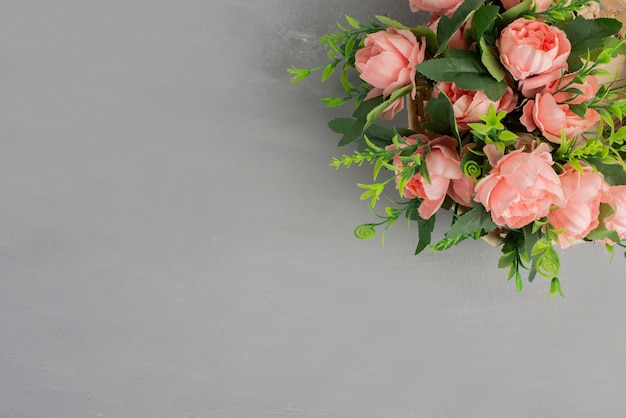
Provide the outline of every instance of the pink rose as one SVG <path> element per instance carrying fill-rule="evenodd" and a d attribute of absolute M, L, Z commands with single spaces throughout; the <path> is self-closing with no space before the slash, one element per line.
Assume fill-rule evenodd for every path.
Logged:
<path fill-rule="evenodd" d="M 549 212 L 548 221 L 555 229 L 566 229 L 559 236 L 558 244 L 561 248 L 565 248 L 586 236 L 599 225 L 599 212 L 600 204 L 609 187 L 601 173 L 595 172 L 590 166 L 585 166 L 582 173 L 566 164 L 566 170 L 559 175 L 565 203 L 556 209 Z"/>
<path fill-rule="evenodd" d="M 400 30 L 390 27 L 387 30 L 368 34 L 364 42 L 364 47 L 356 52 L 355 61 L 355 66 L 360 74 L 360 78 L 374 87 L 382 90 L 383 96 L 388 97 L 393 91 L 411 84 L 415 87 L 416 65 L 424 61 L 426 48 L 425 44 L 418 42 L 414 35 L 408 30 Z"/>
<path fill-rule="evenodd" d="M 396 100 L 388 107 L 383 111 L 379 118 L 385 120 L 392 120 L 395 116 L 395 115 L 403 110 L 405 106 L 405 102 L 404 97 L 401 97 Z M 375 88 L 368 92 L 364 100 L 368 100 L 382 95 L 382 90 Z"/>
<path fill-rule="evenodd" d="M 471 207 L 471 196 L 473 192 L 473 183 L 467 179 L 460 168 L 460 158 L 456 149 L 457 141 L 453 138 L 444 136 L 431 140 L 425 135 L 420 134 L 404 138 L 408 145 L 417 145 L 417 138 L 426 144 L 419 147 L 416 153 L 424 156 L 430 179 L 429 183 L 418 173 L 412 176 L 401 192 L 402 196 L 411 199 L 419 197 L 423 200 L 418 210 L 419 215 L 424 219 L 430 218 L 441 206 L 449 190 L 452 198 L 460 204 Z M 398 174 L 403 167 L 403 163 L 399 155 L 395 155 L 393 165 L 401 169 L 395 172 Z M 395 145 L 389 145 L 386 150 L 395 150 Z M 426 152 L 427 147 L 430 151 Z"/>
<path fill-rule="evenodd" d="M 560 144 L 562 135 L 569 139 L 575 138 L 590 130 L 594 125 L 600 121 L 600 116 L 598 112 L 593 109 L 588 109 L 584 118 L 580 117 L 571 110 L 567 104 L 557 104 L 555 97 L 550 94 L 537 94 L 534 100 L 530 100 L 524 105 L 523 112 L 520 122 L 527 128 L 529 132 L 539 129 L 545 138 L 554 143 Z"/>
<path fill-rule="evenodd" d="M 472 200 L 475 194 L 475 187 L 476 183 L 463 174 L 459 179 L 452 179 L 450 186 L 447 193 L 455 202 L 463 206 L 468 207 L 472 207 Z"/>
<path fill-rule="evenodd" d="M 604 219 L 605 226 L 609 230 L 617 232 L 620 239 L 624 239 L 626 236 L 626 185 L 610 186 L 609 188 L 608 195 L 608 203 L 614 211 L 613 214 Z"/>
<path fill-rule="evenodd" d="M 489 107 L 493 104 L 496 110 L 504 110 L 508 112 L 512 111 L 515 107 L 517 103 L 517 96 L 509 86 L 502 98 L 495 102 L 490 100 L 483 91 L 471 91 L 460 89 L 455 83 L 447 82 L 440 82 L 436 84 L 439 89 L 434 89 L 433 95 L 437 97 L 440 89 L 449 98 L 452 104 L 456 121 L 460 130 L 465 130 L 469 128 L 468 123 L 480 122 L 480 116 L 488 113 Z"/>
<path fill-rule="evenodd" d="M 595 76 L 587 76 L 582 84 L 572 82 L 577 75 L 573 73 L 564 75 L 560 70 L 556 70 L 550 73 L 540 76 L 528 78 L 519 83 L 522 94 L 526 97 L 534 98 L 537 93 L 550 94 L 554 95 L 555 101 L 559 103 L 578 104 L 595 97 L 599 88 L 599 79 Z M 580 91 L 580 93 L 568 92 L 562 90 L 575 89 Z"/>
<path fill-rule="evenodd" d="M 533 6 L 536 6 L 536 12 L 542 12 L 547 10 L 552 4 L 553 0 L 533 0 Z M 501 0 L 503 7 L 508 10 L 520 4 L 523 0 Z"/>
<path fill-rule="evenodd" d="M 465 0 L 409 0 L 410 9 L 414 12 L 423 11 L 434 12 L 440 15 L 445 14 L 452 10 L 455 10 Z"/>
<path fill-rule="evenodd" d="M 524 97 L 533 98 L 539 93 L 543 93 L 547 86 L 560 82 L 564 76 L 564 71 L 561 67 L 557 69 L 519 81 L 519 89 Z"/>
<path fill-rule="evenodd" d="M 524 80 L 532 76 L 551 72 L 557 69 L 567 69 L 567 59 L 571 50 L 571 45 L 564 31 L 554 26 L 550 26 L 538 20 L 530 20 L 523 18 L 519 18 L 507 26 L 502 32 L 497 44 L 500 54 L 500 61 L 516 80 Z"/>
<path fill-rule="evenodd" d="M 576 74 L 569 74 L 564 77 L 560 84 L 558 82 L 554 82 L 547 86 L 545 92 L 548 93 L 553 94 L 555 100 L 560 103 L 576 104 L 580 104 L 595 97 L 600 87 L 598 78 L 594 76 L 590 76 L 586 77 L 583 84 L 572 82 Z M 578 93 L 564 91 L 556 92 L 560 89 L 575 89 L 581 91 Z"/>
<path fill-rule="evenodd" d="M 494 222 L 500 226 L 507 226 L 511 228 L 520 228 L 547 215 L 552 205 L 561 205 L 563 201 L 563 194 L 558 176 L 552 167 L 553 161 L 547 144 L 542 143 L 534 151 L 527 153 L 521 149 L 513 151 L 500 159 L 487 176 L 480 180 L 476 187 L 476 195 L 474 199 L 482 204 L 489 211 Z"/>

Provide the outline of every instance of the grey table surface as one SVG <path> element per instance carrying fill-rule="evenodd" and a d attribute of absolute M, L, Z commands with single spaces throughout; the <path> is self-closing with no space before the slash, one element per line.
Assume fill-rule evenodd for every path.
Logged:
<path fill-rule="evenodd" d="M 343 152 L 325 121 L 350 109 L 326 109 L 318 99 L 339 92 L 338 82 L 289 84 L 288 66 L 312 66 L 326 58 L 316 40 L 347 13 L 361 19 L 386 12 L 407 22 L 414 18 L 405 1 L 203 0 L 20 1 L 0 0 L 0 196 L 0 417 L 626 417 L 625 261 L 619 254 L 611 264 L 603 248 L 582 244 L 561 253 L 565 300 L 547 298 L 548 281 L 539 279 L 519 294 L 496 265 L 500 252 L 481 242 L 467 242 L 445 254 L 412 255 L 417 233 L 400 225 L 389 232 L 384 249 L 378 240 L 362 242 L 352 236 L 353 227 L 372 218 L 355 184 L 370 180 L 369 167 L 335 171 L 328 162 Z"/>

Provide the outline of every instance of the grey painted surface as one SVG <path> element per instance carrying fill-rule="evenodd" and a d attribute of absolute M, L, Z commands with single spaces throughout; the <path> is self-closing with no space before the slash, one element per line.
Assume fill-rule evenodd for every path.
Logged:
<path fill-rule="evenodd" d="M 443 255 L 411 256 L 416 234 L 399 226 L 389 233 L 384 249 L 377 240 L 361 242 L 352 237 L 352 227 L 371 218 L 354 183 L 369 180 L 368 168 L 335 172 L 327 163 L 342 152 L 324 123 L 338 112 L 325 109 L 317 99 L 339 91 L 336 83 L 289 85 L 288 65 L 313 65 L 325 57 L 316 40 L 347 12 L 361 19 L 386 10 L 397 19 L 408 13 L 406 2 L 267 0 L 262 2 L 226 1 L 0 1 L 0 196 L 0 417 L 626 417 L 625 261 L 620 256 L 610 265 L 602 249 L 586 244 L 562 253 L 565 300 L 546 298 L 548 283 L 540 279 L 519 295 L 496 267 L 498 252 L 482 242 L 468 243 Z"/>

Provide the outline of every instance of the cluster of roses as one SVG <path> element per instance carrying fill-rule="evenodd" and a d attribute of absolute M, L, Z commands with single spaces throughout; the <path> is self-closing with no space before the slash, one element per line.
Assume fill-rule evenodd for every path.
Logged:
<path fill-rule="evenodd" d="M 586 133 L 594 130 L 602 117 L 589 105 L 583 114 L 572 110 L 572 106 L 587 103 L 595 98 L 601 84 L 595 76 L 587 74 L 582 81 L 576 72 L 568 73 L 568 57 L 572 47 L 564 31 L 539 19 L 521 17 L 504 27 L 495 43 L 500 64 L 506 69 L 508 88 L 499 100 L 490 100 L 484 91 L 460 89 L 454 82 L 441 81 L 434 84 L 433 95 L 445 94 L 451 103 L 458 130 L 465 133 L 493 107 L 496 111 L 517 112 L 519 116 L 516 131 L 518 138 L 514 149 L 488 144 L 481 149 L 492 168 L 479 178 L 469 178 L 461 169 L 463 154 L 473 147 L 466 143 L 459 154 L 459 141 L 453 137 L 418 134 L 405 137 L 399 147 L 416 146 L 428 170 L 428 179 L 418 172 L 407 181 L 400 193 L 407 199 L 420 198 L 419 216 L 429 219 L 442 205 L 447 196 L 463 207 L 472 207 L 472 200 L 482 204 L 497 226 L 518 229 L 544 218 L 558 231 L 558 245 L 565 247 L 585 237 L 602 223 L 604 229 L 617 232 L 620 239 L 626 238 L 626 185 L 608 185 L 602 173 L 582 163 L 575 167 L 563 162 L 556 171 L 552 152 L 565 140 L 582 146 L 586 140 Z M 419 81 L 419 64 L 431 58 L 424 39 L 419 39 L 409 30 L 391 27 L 367 35 L 362 46 L 355 54 L 355 66 L 361 78 L 372 87 L 366 99 L 382 96 L 387 98 L 400 88 L 412 85 L 414 97 Z M 458 0 L 410 0 L 411 10 L 432 12 L 428 27 L 435 32 L 442 15 L 451 15 L 462 2 Z M 471 49 L 476 47 L 465 43 L 468 22 L 448 41 L 451 49 Z M 404 97 L 400 97 L 382 113 L 381 118 L 391 119 L 404 108 Z M 399 153 L 393 160 L 397 175 L 404 169 Z M 537 11 L 546 10 L 552 2 L 540 0 L 534 6 Z M 613 209 L 602 219 L 600 208 L 603 202 Z M 516 5 L 515 0 L 502 0 L 502 7 L 507 9 Z M 397 151 L 398 144 L 388 146 L 386 150 Z M 607 238 L 602 243 L 612 243 Z"/>

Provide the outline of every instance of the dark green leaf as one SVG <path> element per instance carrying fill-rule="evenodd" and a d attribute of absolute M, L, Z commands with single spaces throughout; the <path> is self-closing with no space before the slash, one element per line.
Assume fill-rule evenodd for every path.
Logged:
<path fill-rule="evenodd" d="M 592 50 L 602 45 L 604 38 L 617 34 L 622 26 L 621 22 L 615 19 L 608 18 L 588 19 L 578 16 L 577 18 L 565 24 L 563 28 L 572 46 L 570 55 L 580 57 L 585 57 L 588 51 Z"/>
<path fill-rule="evenodd" d="M 382 96 L 378 96 L 362 102 L 355 110 L 352 115 L 354 118 L 365 120 L 370 111 L 383 102 Z"/>
<path fill-rule="evenodd" d="M 524 240 L 524 246 L 526 257 L 530 258 L 532 254 L 532 250 L 537 242 L 541 238 L 542 234 L 539 230 L 533 233 L 532 229 L 532 225 L 528 225 L 523 228 Z"/>
<path fill-rule="evenodd" d="M 481 59 L 476 53 L 471 51 L 453 50 L 451 53 L 451 57 L 428 60 L 418 65 L 417 70 L 422 74 L 432 80 L 438 81 L 455 82 L 459 88 L 467 90 L 483 90 L 490 100 L 497 101 L 503 96 L 507 89 L 507 85 L 504 81 L 499 82 L 492 76 L 487 68 L 482 64 Z"/>
<path fill-rule="evenodd" d="M 475 204 L 473 208 L 461 215 L 452 226 L 449 231 L 445 233 L 446 238 L 454 239 L 454 238 L 467 235 L 472 235 L 479 231 L 483 230 L 486 233 L 490 232 L 496 229 L 497 225 L 493 222 L 489 213 L 485 210 L 483 206 L 479 204 Z"/>
<path fill-rule="evenodd" d="M 567 60 L 568 67 L 568 71 L 574 72 L 580 70 L 583 66 L 584 64 L 581 58 L 577 56 L 570 54 Z"/>
<path fill-rule="evenodd" d="M 454 110 L 450 101 L 446 95 L 441 92 L 438 97 L 433 97 L 428 101 L 427 110 L 431 120 L 422 124 L 422 128 L 445 135 L 450 135 L 459 138 L 459 134 L 454 115 Z"/>
<path fill-rule="evenodd" d="M 499 7 L 494 5 L 486 5 L 479 8 L 475 13 L 472 19 L 472 27 L 474 34 L 476 40 L 483 38 L 484 33 L 493 23 L 498 15 L 499 11 Z"/>
<path fill-rule="evenodd" d="M 349 131 L 355 124 L 356 120 L 355 118 L 336 118 L 328 121 L 328 127 L 334 132 L 343 134 Z"/>
<path fill-rule="evenodd" d="M 626 172 L 622 166 L 618 164 L 608 164 L 603 162 L 597 158 L 589 158 L 589 163 L 596 167 L 603 175 L 608 184 L 613 186 L 618 185 L 626 185 Z"/>
<path fill-rule="evenodd" d="M 528 281 L 531 282 L 534 280 L 537 274 L 536 263 L 536 258 L 532 258 L 534 259 L 531 259 L 531 264 L 529 273 L 528 277 Z"/>
<path fill-rule="evenodd" d="M 424 26 L 418 26 L 410 30 L 416 37 L 420 41 L 425 37 L 427 49 L 429 53 L 434 55 L 439 47 L 439 43 L 438 43 L 436 34 L 430 29 Z"/>
<path fill-rule="evenodd" d="M 454 13 L 450 19 L 445 14 L 441 18 L 437 28 L 437 36 L 439 47 L 434 56 L 437 56 L 447 49 L 449 41 L 452 37 L 471 16 L 474 11 L 478 9 L 483 5 L 485 0 L 465 0 Z"/>
<path fill-rule="evenodd" d="M 365 142 L 365 136 L 367 136 L 369 142 L 378 147 L 382 148 L 392 143 L 391 139 L 394 134 L 393 130 L 379 125 L 374 124 L 365 130 L 365 131 L 357 140 L 359 152 L 371 147 Z"/>
<path fill-rule="evenodd" d="M 525 255 L 528 259 L 530 267 L 530 271 L 528 277 L 529 282 L 532 282 L 536 276 L 537 272 L 536 267 L 536 259 L 539 257 L 536 255 L 532 256 L 532 250 L 537 242 L 541 239 L 542 233 L 538 230 L 533 232 L 533 225 L 528 225 L 523 228 L 524 240 L 524 245 Z"/>
<path fill-rule="evenodd" d="M 343 146 L 356 141 L 362 137 L 366 121 L 367 114 L 382 102 L 382 95 L 363 102 L 356 108 L 353 114 L 354 124 L 350 127 L 344 125 L 347 129 L 337 133 L 342 133 L 343 135 L 339 142 L 338 146 Z M 329 126 L 332 130 L 336 132 L 334 128 Z"/>
<path fill-rule="evenodd" d="M 435 224 L 435 214 L 428 219 L 424 219 L 418 216 L 417 220 L 419 231 L 419 240 L 415 252 L 416 255 L 422 251 L 429 245 L 431 241 L 431 237 Z"/>
<path fill-rule="evenodd" d="M 513 252 L 509 253 L 506 253 L 501 256 L 498 262 L 498 268 L 504 268 L 508 267 L 514 262 L 516 258 L 516 254 Z"/>

